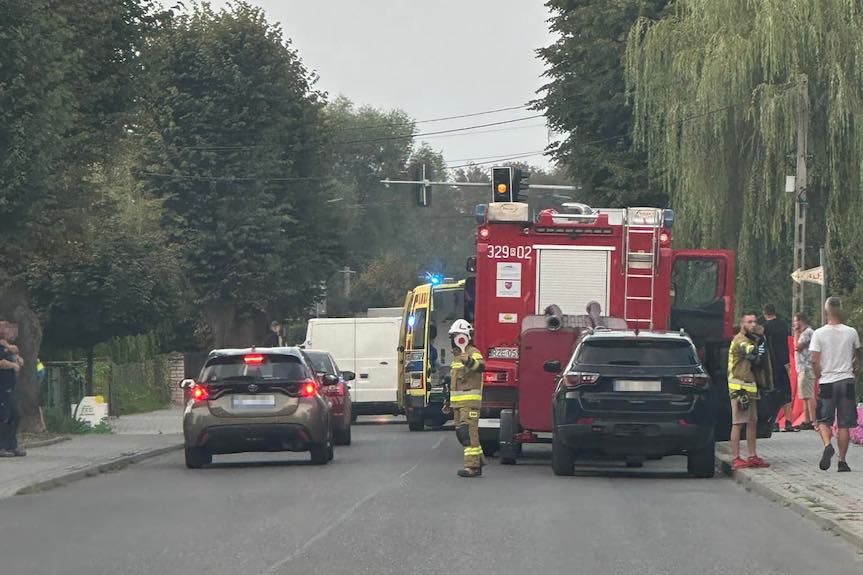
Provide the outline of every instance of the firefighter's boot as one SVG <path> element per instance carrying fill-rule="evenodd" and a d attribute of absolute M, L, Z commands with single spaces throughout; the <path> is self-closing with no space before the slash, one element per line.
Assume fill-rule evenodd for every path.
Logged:
<path fill-rule="evenodd" d="M 457 473 L 459 477 L 467 478 L 478 477 L 482 475 L 482 471 L 481 466 L 480 468 L 470 469 L 466 468 L 462 469 L 459 469 Z"/>

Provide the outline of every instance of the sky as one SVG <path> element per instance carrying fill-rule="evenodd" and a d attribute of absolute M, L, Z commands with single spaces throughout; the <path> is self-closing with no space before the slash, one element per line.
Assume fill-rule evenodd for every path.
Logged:
<path fill-rule="evenodd" d="M 250 0 L 264 9 L 269 21 L 279 23 L 309 69 L 320 74 L 318 86 L 333 98 L 342 94 L 356 103 L 387 109 L 400 108 L 419 121 L 523 105 L 532 100 L 543 83 L 544 65 L 534 51 L 554 41 L 547 28 L 548 11 L 540 0 Z M 550 137 L 542 117 L 521 121 L 421 139 L 442 152 L 450 167 L 466 164 L 468 160 L 486 161 L 497 156 L 512 156 L 544 150 Z M 539 112 L 523 108 L 467 118 L 417 124 L 418 132 L 438 131 L 499 122 L 533 116 Z M 541 154 L 519 159 L 546 168 L 550 162 Z M 226 5 L 227 1 L 214 1 L 214 8 Z"/>

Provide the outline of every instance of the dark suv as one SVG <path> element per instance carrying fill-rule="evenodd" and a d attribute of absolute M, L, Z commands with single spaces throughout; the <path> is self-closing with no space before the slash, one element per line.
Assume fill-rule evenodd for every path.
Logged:
<path fill-rule="evenodd" d="M 333 458 L 333 442 L 329 403 L 320 393 L 320 383 L 308 361 L 298 348 L 217 349 L 210 353 L 197 380 L 184 380 L 181 385 L 191 391 L 184 415 L 185 456 L 187 468 L 196 468 L 210 463 L 214 454 L 262 451 L 310 451 L 312 463 L 325 464 Z"/>
<path fill-rule="evenodd" d="M 576 457 L 591 452 L 621 457 L 636 461 L 676 454 L 685 454 L 688 459 L 688 471 L 698 477 L 712 477 L 714 473 L 714 443 L 715 406 L 711 381 L 700 363 L 691 339 L 682 334 L 670 333 L 597 330 L 582 337 L 564 370 L 558 361 L 545 362 L 545 370 L 560 373 L 553 399 L 553 439 L 552 466 L 556 475 L 573 475 Z"/>

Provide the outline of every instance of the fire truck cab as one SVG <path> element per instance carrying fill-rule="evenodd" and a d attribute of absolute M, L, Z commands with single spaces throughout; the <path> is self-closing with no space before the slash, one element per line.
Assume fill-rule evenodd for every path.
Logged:
<path fill-rule="evenodd" d="M 564 204 L 564 211 L 547 209 L 530 219 L 526 203 L 491 203 L 478 219 L 476 260 L 467 265 L 476 272 L 475 342 L 486 357 L 480 427 L 481 441 L 487 454 L 498 451 L 502 410 L 517 410 L 520 393 L 531 393 L 531 382 L 549 378 L 538 366 L 519 365 L 524 321 L 533 321 L 553 304 L 563 315 L 585 315 L 589 303 L 598 302 L 602 316 L 621 318 L 631 330 L 685 330 L 695 344 L 706 368 L 720 388 L 726 385 L 727 346 L 734 333 L 734 251 L 724 250 L 674 250 L 672 246 L 673 210 L 648 207 L 598 210 L 582 204 Z M 717 439 L 727 437 L 730 426 L 730 407 L 723 401 L 718 416 Z M 538 399 L 550 405 L 551 396 Z"/>

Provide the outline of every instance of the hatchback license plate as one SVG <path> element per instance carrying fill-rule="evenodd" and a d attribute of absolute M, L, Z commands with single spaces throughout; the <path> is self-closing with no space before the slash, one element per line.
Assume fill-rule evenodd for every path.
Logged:
<path fill-rule="evenodd" d="M 275 395 L 240 395 L 232 397 L 232 407 L 237 408 L 267 408 L 275 406 Z"/>
<path fill-rule="evenodd" d="M 657 392 L 661 391 L 661 381 L 657 380 L 615 380 L 613 383 L 613 390 L 617 392 Z"/>

